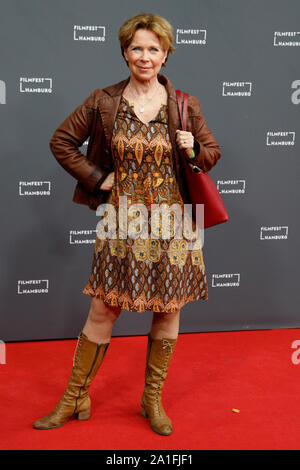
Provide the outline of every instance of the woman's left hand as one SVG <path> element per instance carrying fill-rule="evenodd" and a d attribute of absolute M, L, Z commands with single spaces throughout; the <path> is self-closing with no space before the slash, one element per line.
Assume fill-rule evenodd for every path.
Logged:
<path fill-rule="evenodd" d="M 180 130 L 176 130 L 176 141 L 180 149 L 193 149 L 194 145 L 194 137 L 192 133 L 187 131 Z"/>

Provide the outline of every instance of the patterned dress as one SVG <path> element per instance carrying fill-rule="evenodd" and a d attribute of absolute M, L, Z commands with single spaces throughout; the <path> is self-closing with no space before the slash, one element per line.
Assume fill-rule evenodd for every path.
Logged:
<path fill-rule="evenodd" d="M 148 310 L 155 312 L 173 312 L 188 302 L 208 298 L 207 282 L 202 249 L 201 233 L 193 220 L 189 219 L 192 226 L 184 230 L 182 221 L 181 238 L 175 238 L 177 228 L 176 219 L 173 213 L 166 214 L 168 219 L 163 219 L 154 211 L 149 211 L 153 207 L 169 207 L 174 203 L 179 205 L 183 218 L 183 203 L 175 176 L 171 145 L 168 132 L 168 106 L 163 103 L 155 118 L 145 125 L 135 114 L 134 106 L 122 95 L 114 126 L 111 147 L 114 165 L 115 181 L 106 203 L 112 204 L 115 211 L 115 218 L 108 219 L 109 210 L 102 214 L 102 221 L 115 221 L 115 225 L 107 224 L 108 230 L 106 237 L 98 229 L 94 249 L 91 275 L 82 293 L 100 297 L 106 304 L 130 311 L 141 312 Z M 129 224 L 135 222 L 136 231 L 143 230 L 146 236 L 127 236 Z M 139 203 L 146 207 L 148 215 L 141 219 L 142 210 L 138 209 L 130 211 L 130 206 Z M 162 235 L 167 220 L 170 222 L 167 237 Z M 127 215 L 127 223 L 121 217 Z M 198 244 L 191 246 L 198 239 Z M 121 200 L 125 201 L 121 207 Z"/>

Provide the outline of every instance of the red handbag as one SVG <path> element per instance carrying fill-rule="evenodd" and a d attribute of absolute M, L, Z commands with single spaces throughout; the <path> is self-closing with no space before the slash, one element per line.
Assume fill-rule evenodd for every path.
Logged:
<path fill-rule="evenodd" d="M 204 204 L 204 228 L 206 228 L 228 221 L 229 217 L 219 192 L 215 184 L 208 174 L 200 168 L 192 163 L 188 162 L 184 155 L 184 151 L 180 149 L 180 153 L 185 172 L 185 177 L 193 209 L 194 216 L 196 217 L 196 204 Z M 180 90 L 176 90 L 178 104 L 181 120 L 182 130 L 186 130 L 187 108 L 188 94 L 184 92 L 184 101 L 182 104 L 181 94 Z"/>

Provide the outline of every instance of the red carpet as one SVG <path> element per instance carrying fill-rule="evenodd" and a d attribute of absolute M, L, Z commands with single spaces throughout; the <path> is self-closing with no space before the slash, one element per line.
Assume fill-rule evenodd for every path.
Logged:
<path fill-rule="evenodd" d="M 86 422 L 70 421 L 60 428 L 40 431 L 32 428 L 32 423 L 52 410 L 63 393 L 72 369 L 72 361 L 76 340 L 39 342 L 7 343 L 6 348 L 6 364 L 0 365 L 1 389 L 0 412 L 1 417 L 0 438 L 0 450 L 17 450 L 87 449 L 94 450 L 154 449 L 257 450 L 288 450 L 300 448 L 300 365 L 292 363 L 292 343 L 300 338 L 300 329 L 281 329 L 281 330 L 180 334 L 163 392 L 163 404 L 173 423 L 174 431 L 171 436 L 160 436 L 151 430 L 147 419 L 141 417 L 139 405 L 143 387 L 147 337 L 113 337 L 105 359 L 91 387 L 92 412 L 90 420 Z M 232 412 L 232 408 L 239 409 L 239 413 Z"/>

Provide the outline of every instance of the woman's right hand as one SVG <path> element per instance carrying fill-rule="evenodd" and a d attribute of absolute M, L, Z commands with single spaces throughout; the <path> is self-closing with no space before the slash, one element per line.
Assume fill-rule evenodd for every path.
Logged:
<path fill-rule="evenodd" d="M 99 189 L 109 191 L 112 189 L 114 182 L 114 172 L 110 172 L 112 173 L 109 173 L 105 180 L 103 182 Z"/>

